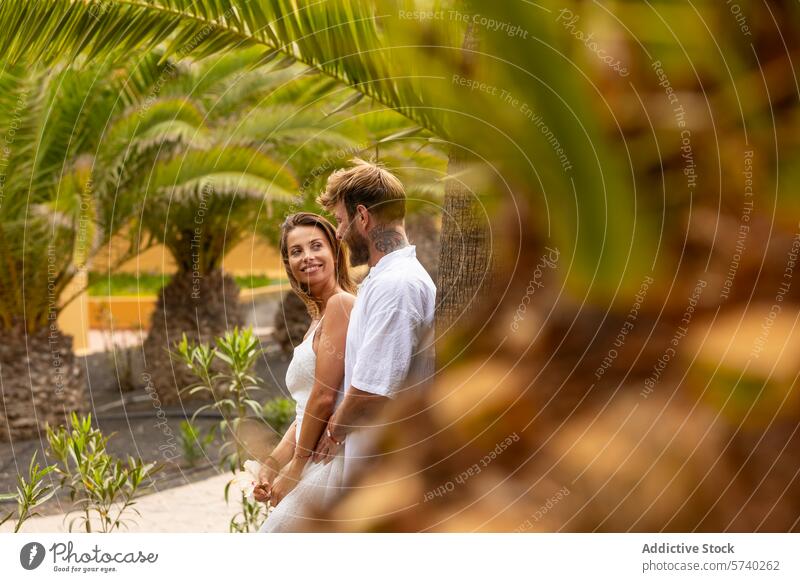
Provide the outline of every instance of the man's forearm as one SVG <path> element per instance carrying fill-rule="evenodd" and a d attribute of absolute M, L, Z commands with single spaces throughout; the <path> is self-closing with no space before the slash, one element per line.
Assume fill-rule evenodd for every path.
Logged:
<path fill-rule="evenodd" d="M 331 435 L 338 441 L 343 440 L 346 435 L 354 429 L 369 425 L 371 420 L 375 418 L 389 399 L 386 397 L 359 390 L 351 386 L 347 391 L 341 403 L 332 416 L 330 422 Z"/>

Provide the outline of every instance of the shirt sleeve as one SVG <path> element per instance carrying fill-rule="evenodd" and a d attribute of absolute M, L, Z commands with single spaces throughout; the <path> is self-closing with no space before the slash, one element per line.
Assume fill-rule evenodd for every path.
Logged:
<path fill-rule="evenodd" d="M 365 309 L 363 322 L 364 338 L 356 357 L 351 381 L 351 385 L 359 390 L 391 398 L 396 397 L 408 375 L 411 365 L 411 359 L 419 343 L 418 332 L 423 317 L 421 307 L 416 305 L 414 289 L 407 282 L 390 280 L 372 289 Z"/>

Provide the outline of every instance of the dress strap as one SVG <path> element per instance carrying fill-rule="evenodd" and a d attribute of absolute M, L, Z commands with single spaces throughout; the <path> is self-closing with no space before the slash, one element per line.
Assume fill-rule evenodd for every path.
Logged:
<path fill-rule="evenodd" d="M 315 336 L 320 328 L 322 322 L 324 318 L 324 314 L 323 314 L 318 321 L 312 333 L 312 337 Z"/>
<path fill-rule="evenodd" d="M 313 329 L 310 330 L 307 334 L 304 339 L 304 341 L 308 341 L 308 339 L 313 338 L 316 334 L 324 318 L 324 313 L 317 322 Z"/>

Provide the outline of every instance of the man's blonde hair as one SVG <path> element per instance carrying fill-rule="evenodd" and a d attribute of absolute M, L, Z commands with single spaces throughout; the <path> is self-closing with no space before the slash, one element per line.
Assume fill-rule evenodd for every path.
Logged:
<path fill-rule="evenodd" d="M 379 164 L 368 162 L 359 158 L 353 158 L 351 167 L 335 171 L 329 176 L 325 190 L 317 199 L 318 203 L 328 210 L 337 205 L 339 201 L 343 201 L 349 218 L 354 217 L 357 205 L 363 205 L 382 220 L 387 222 L 404 219 L 405 213 L 405 190 L 399 179 Z"/>

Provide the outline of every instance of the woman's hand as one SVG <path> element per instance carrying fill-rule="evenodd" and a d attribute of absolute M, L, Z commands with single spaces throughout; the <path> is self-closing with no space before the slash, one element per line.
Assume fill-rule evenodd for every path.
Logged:
<path fill-rule="evenodd" d="M 313 454 L 313 462 L 327 464 L 342 450 L 343 440 L 336 440 L 332 431 L 333 422 L 329 421 L 320 438 L 316 448 Z"/>
<path fill-rule="evenodd" d="M 275 480 L 271 490 L 270 502 L 273 507 L 277 506 L 297 485 L 301 477 L 305 463 L 301 462 L 295 457 L 284 469 Z"/>
<path fill-rule="evenodd" d="M 255 499 L 260 502 L 265 503 L 271 500 L 272 487 L 279 472 L 277 461 L 271 457 L 262 465 L 259 475 L 259 481 L 254 489 L 253 494 Z"/>

